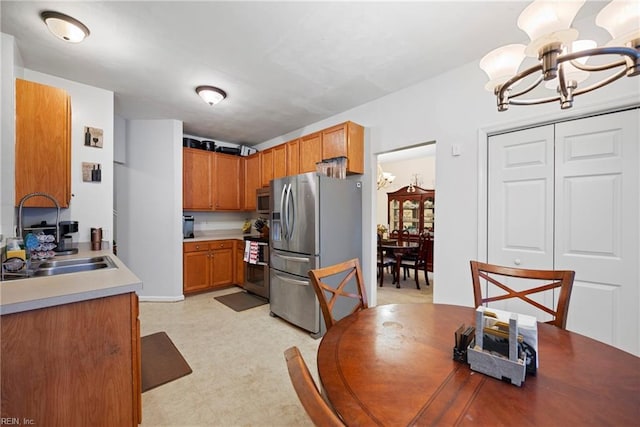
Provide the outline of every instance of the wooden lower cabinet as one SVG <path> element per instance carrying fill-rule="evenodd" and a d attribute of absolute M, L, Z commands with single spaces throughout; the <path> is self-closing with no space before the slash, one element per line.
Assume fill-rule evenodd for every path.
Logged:
<path fill-rule="evenodd" d="M 137 426 L 141 421 L 140 339 L 137 295 L 133 292 L 6 315 L 1 316 L 1 420 L 19 419 L 20 425 L 83 426 Z"/>
<path fill-rule="evenodd" d="M 236 240 L 214 240 L 212 241 L 190 242 L 184 243 L 183 252 L 183 291 L 185 294 L 227 286 L 234 283 L 236 272 L 236 262 L 235 258 L 236 250 Z"/>

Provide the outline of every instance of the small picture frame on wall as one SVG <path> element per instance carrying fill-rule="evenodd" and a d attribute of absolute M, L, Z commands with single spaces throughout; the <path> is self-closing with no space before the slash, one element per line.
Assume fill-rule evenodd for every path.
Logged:
<path fill-rule="evenodd" d="M 99 163 L 82 162 L 82 176 L 83 182 L 101 182 L 101 164 Z"/>
<path fill-rule="evenodd" d="M 98 128 L 86 126 L 84 128 L 85 132 L 84 133 L 84 145 L 90 147 L 99 148 L 103 148 L 103 130 Z"/>

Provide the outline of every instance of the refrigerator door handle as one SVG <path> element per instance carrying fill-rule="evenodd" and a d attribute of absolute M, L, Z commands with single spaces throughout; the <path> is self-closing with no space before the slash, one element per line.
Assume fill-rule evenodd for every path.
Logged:
<path fill-rule="evenodd" d="M 282 235 L 285 241 L 287 240 L 286 218 L 285 216 L 286 214 L 284 209 L 285 205 L 285 202 L 287 185 L 285 184 L 283 187 L 281 196 L 280 201 L 281 226 L 282 230 Z"/>
<path fill-rule="evenodd" d="M 291 237 L 291 231 L 292 233 L 289 214 L 289 206 L 291 198 L 291 183 L 285 185 L 284 196 L 284 203 L 283 218 L 285 225 L 285 240 L 289 241 Z"/>
<path fill-rule="evenodd" d="M 288 239 L 291 239 L 294 231 L 296 218 L 296 210 L 295 201 L 293 197 L 292 188 L 291 184 L 289 184 L 288 196 L 287 215 L 287 219 Z M 289 212 L 289 203 L 291 207 Z"/>
<path fill-rule="evenodd" d="M 311 259 L 307 257 L 300 257 L 288 256 L 275 253 L 272 256 L 281 258 L 287 261 L 290 261 L 302 263 L 308 263 L 312 260 Z"/>
<path fill-rule="evenodd" d="M 305 286 L 309 286 L 309 282 L 307 281 L 292 279 L 288 277 L 283 276 L 276 273 L 273 275 L 279 279 L 285 282 L 288 282 L 293 284 Z"/>

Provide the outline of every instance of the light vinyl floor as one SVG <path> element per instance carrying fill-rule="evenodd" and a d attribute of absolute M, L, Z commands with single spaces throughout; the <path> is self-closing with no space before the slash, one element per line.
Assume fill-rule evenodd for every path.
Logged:
<path fill-rule="evenodd" d="M 215 296 L 241 291 L 238 286 L 186 297 L 184 301 L 172 303 L 140 302 L 141 336 L 162 331 L 166 332 L 194 371 L 189 375 L 146 392 L 142 394 L 143 426 L 312 426 L 290 383 L 283 354 L 284 350 L 294 345 L 299 348 L 317 383 L 316 353 L 320 340 L 312 339 L 308 333 L 278 318 L 270 317 L 268 304 L 241 312 L 236 312 L 215 300 Z M 421 279 L 421 290 L 417 290 L 412 278 L 401 282 L 401 290 L 392 285 L 390 275 L 385 275 L 384 288 L 378 288 L 378 304 L 418 302 L 432 302 L 432 286 L 426 287 Z"/>

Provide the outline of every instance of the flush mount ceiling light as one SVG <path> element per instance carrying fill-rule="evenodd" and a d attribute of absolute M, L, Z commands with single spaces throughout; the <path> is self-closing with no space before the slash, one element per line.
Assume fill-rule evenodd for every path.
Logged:
<path fill-rule="evenodd" d="M 196 91 L 201 98 L 210 105 L 213 106 L 221 101 L 227 97 L 226 92 L 216 87 L 212 86 L 197 86 Z"/>
<path fill-rule="evenodd" d="M 480 62 L 480 66 L 490 78 L 485 88 L 496 95 L 498 111 L 506 111 L 509 105 L 532 105 L 559 101 L 562 109 L 572 108 L 574 97 L 600 88 L 624 76 L 632 77 L 640 75 L 640 2 L 636 0 L 613 0 L 600 11 L 596 18 L 595 23 L 609 32 L 613 39 L 604 47 L 589 46 L 576 42 L 578 31 L 570 27 L 575 16 L 586 0 L 535 0 L 520 15 L 517 25 L 529 35 L 531 41 L 528 46 L 513 44 L 501 47 L 487 54 Z M 518 98 L 537 88 L 545 80 L 545 86 L 556 90 L 556 94 L 534 99 Z M 616 70 L 594 84 L 578 89 L 578 84 L 587 79 L 591 72 Z M 538 64 L 518 73 L 518 69 L 525 56 L 538 57 Z M 615 56 L 614 60 L 605 64 L 587 65 L 587 60 L 598 56 Z M 525 88 L 513 91 L 516 86 L 524 81 L 529 75 L 536 79 Z"/>
<path fill-rule="evenodd" d="M 53 35 L 65 41 L 76 43 L 80 42 L 90 34 L 89 29 L 79 21 L 67 15 L 58 12 L 50 11 L 45 11 L 41 13 L 41 17 Z"/>

